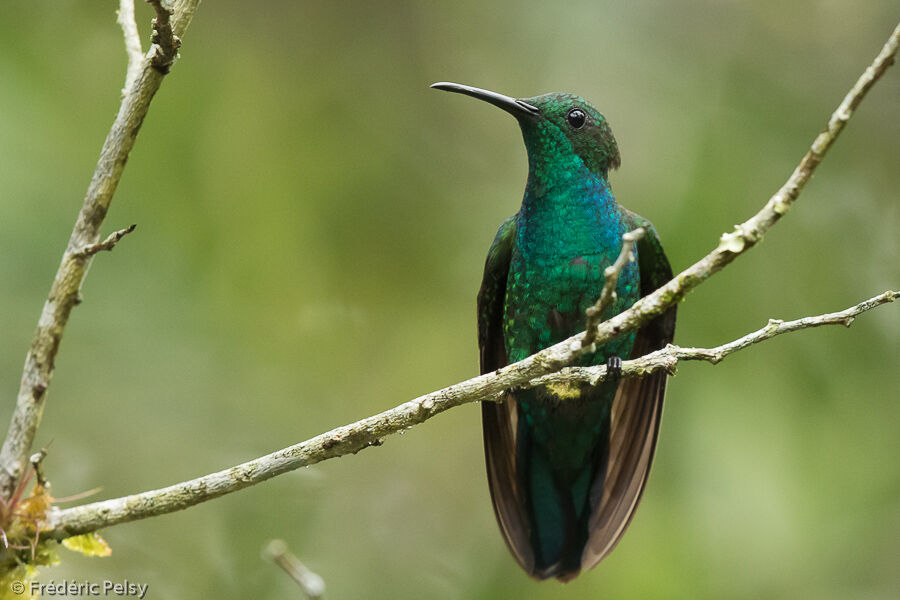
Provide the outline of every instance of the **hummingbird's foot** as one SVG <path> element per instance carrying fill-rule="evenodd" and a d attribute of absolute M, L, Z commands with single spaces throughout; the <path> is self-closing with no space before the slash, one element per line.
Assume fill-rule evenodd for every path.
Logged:
<path fill-rule="evenodd" d="M 618 381 L 621 379 L 622 371 L 622 360 L 618 355 L 608 357 L 606 365 L 607 367 L 607 381 Z"/>

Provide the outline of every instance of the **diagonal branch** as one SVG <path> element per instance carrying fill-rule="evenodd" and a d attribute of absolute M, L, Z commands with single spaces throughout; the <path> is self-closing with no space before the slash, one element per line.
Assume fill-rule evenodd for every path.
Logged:
<path fill-rule="evenodd" d="M 150 58 L 144 57 L 132 86 L 127 89 L 114 122 L 103 145 L 98 162 L 68 243 L 44 306 L 26 358 L 16 404 L 7 435 L 0 450 L 0 497 L 8 497 L 21 477 L 42 415 L 47 390 L 53 375 L 55 360 L 64 331 L 73 307 L 78 303 L 79 292 L 91 258 L 81 250 L 99 242 L 101 227 L 141 125 L 151 102 L 165 75 L 151 64 Z M 174 35 L 181 35 L 187 27 L 200 0 L 178 0 L 172 20 Z"/>
<path fill-rule="evenodd" d="M 174 512 L 248 487 L 293 470 L 381 444 L 383 437 L 421 423 L 450 408 L 478 401 L 494 401 L 501 392 L 510 387 L 529 387 L 553 382 L 580 381 L 595 384 L 606 378 L 606 367 L 569 368 L 543 377 L 507 385 L 514 378 L 504 376 L 499 387 L 488 381 L 493 375 L 483 375 L 420 397 L 355 423 L 337 428 L 300 443 L 228 469 L 160 489 L 50 512 L 41 536 L 59 539 L 90 532 L 110 526 Z M 767 326 L 737 340 L 712 349 L 668 347 L 640 358 L 622 362 L 622 377 L 638 377 L 663 369 L 672 373 L 680 360 L 704 360 L 715 364 L 728 355 L 780 334 L 831 324 L 849 325 L 858 314 L 900 298 L 900 292 L 889 291 L 843 311 L 786 322 L 771 320 Z"/>

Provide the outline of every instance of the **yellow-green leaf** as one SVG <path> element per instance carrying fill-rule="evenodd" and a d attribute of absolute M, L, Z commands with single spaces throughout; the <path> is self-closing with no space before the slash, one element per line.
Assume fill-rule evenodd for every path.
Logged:
<path fill-rule="evenodd" d="M 70 537 L 63 540 L 62 544 L 69 549 L 83 554 L 87 556 L 109 556 L 111 553 L 111 546 L 96 533 L 89 533 L 81 535 Z"/>

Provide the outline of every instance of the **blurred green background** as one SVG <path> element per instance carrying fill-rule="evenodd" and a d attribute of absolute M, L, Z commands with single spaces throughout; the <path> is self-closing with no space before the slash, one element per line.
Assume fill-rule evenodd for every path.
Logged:
<path fill-rule="evenodd" d="M 527 170 L 515 121 L 484 103 L 427 89 L 436 80 L 459 81 L 522 97 L 561 89 L 588 97 L 610 119 L 624 159 L 611 181 L 619 201 L 656 223 L 675 269 L 682 269 L 714 247 L 720 234 L 751 215 L 785 179 L 833 109 L 888 37 L 900 13 L 894 0 L 765 2 L 372 2 L 253 3 L 206 0 L 185 38 L 181 58 L 151 107 L 106 222 L 106 232 L 137 222 L 139 228 L 112 253 L 97 256 L 63 343 L 37 444 L 53 443 L 46 467 L 57 497 L 103 486 L 97 500 L 159 487 L 248 460 L 477 373 L 474 303 L 485 253 L 499 223 L 518 208 Z M 42 571 L 41 580 L 127 580 L 150 584 L 149 598 L 291 598 L 298 590 L 259 553 L 266 540 L 278 536 L 326 580 L 331 598 L 895 598 L 900 596 L 900 342 L 900 307 L 888 306 L 861 317 L 854 327 L 800 332 L 738 354 L 719 366 L 686 363 L 672 382 L 654 474 L 631 530 L 609 559 L 571 584 L 533 583 L 517 569 L 496 529 L 484 477 L 478 406 L 458 408 L 365 453 L 321 464 L 189 510 L 107 530 L 114 556 L 93 560 L 67 553 L 63 565 Z M 0 428 L 6 428 L 30 337 L 119 100 L 126 62 L 113 1 L 5 1 L 0 22 Z M 789 318 L 837 310 L 900 284 L 900 68 L 894 67 L 870 95 L 789 216 L 754 251 L 691 294 L 681 308 L 677 343 L 715 346 L 759 327 L 770 317 Z M 145 46 L 152 13 L 142 1 L 136 8 Z"/>

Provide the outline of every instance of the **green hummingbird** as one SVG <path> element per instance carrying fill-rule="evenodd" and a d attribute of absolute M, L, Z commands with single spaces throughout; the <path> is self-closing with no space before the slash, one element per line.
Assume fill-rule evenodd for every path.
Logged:
<path fill-rule="evenodd" d="M 579 96 L 561 93 L 518 99 L 460 84 L 440 82 L 431 87 L 481 99 L 514 115 L 520 126 L 528 156 L 529 172 L 520 211 L 501 225 L 488 253 L 477 301 L 481 373 L 486 373 L 520 360 L 585 329 L 585 310 L 596 302 L 604 282 L 604 270 L 621 254 L 623 233 L 642 227 L 646 232 L 635 248 L 635 259 L 621 271 L 614 300 L 601 317 L 608 320 L 671 279 L 671 269 L 653 224 L 616 203 L 608 179 L 609 171 L 620 166 L 620 153 L 606 118 Z M 674 307 L 639 329 L 609 341 L 582 357 L 581 365 L 608 364 L 612 377 L 598 385 L 571 384 L 509 390 L 501 401 L 482 404 L 483 433 L 488 479 L 495 514 L 508 547 L 523 569 L 538 580 L 555 577 L 565 582 L 592 567 L 610 553 L 628 526 L 645 487 L 658 436 L 667 376 L 662 372 L 638 379 L 620 379 L 622 358 L 640 356 L 663 347 L 673 340 L 676 312 Z"/>

